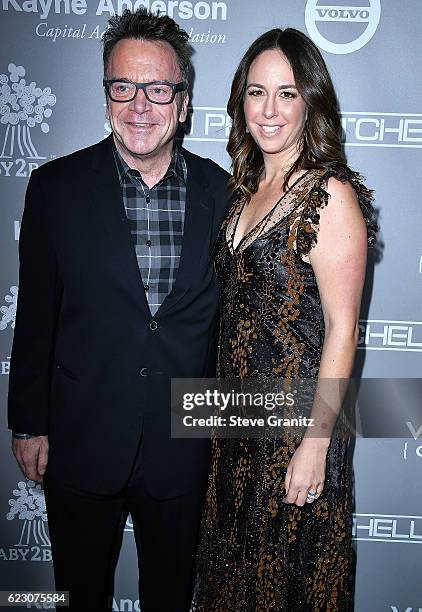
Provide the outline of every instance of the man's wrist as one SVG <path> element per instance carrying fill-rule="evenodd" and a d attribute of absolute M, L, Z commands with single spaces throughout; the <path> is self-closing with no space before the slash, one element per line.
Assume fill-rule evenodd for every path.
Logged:
<path fill-rule="evenodd" d="M 38 436 L 33 435 L 29 434 L 12 431 L 12 437 L 15 439 L 19 439 L 24 440 L 33 438 Z"/>

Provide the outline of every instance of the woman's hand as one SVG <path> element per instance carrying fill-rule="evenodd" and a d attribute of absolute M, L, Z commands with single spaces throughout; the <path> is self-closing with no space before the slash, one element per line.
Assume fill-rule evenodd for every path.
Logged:
<path fill-rule="evenodd" d="M 307 500 L 309 504 L 320 495 L 323 489 L 325 479 L 326 459 L 328 448 L 327 440 L 318 438 L 307 438 L 305 437 L 295 451 L 290 461 L 286 474 L 285 482 L 286 496 L 281 500 L 285 503 L 294 503 L 298 506 L 303 506 Z M 307 497 L 309 491 L 318 493 L 313 499 Z"/>

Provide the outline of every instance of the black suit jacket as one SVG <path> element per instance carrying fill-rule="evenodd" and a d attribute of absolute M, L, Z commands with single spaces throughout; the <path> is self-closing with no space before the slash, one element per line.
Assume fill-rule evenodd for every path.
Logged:
<path fill-rule="evenodd" d="M 174 287 L 153 318 L 150 313 L 126 217 L 110 137 L 98 144 L 46 164 L 32 173 L 27 190 L 20 237 L 20 285 L 11 364 L 9 392 L 9 428 L 37 435 L 48 434 L 50 447 L 48 470 L 71 485 L 98 493 L 116 493 L 127 481 L 141 437 L 146 486 L 156 498 L 173 497 L 203 483 L 208 466 L 209 442 L 202 440 L 170 439 L 170 378 L 175 377 L 201 377 L 214 374 L 216 328 L 218 292 L 209 253 L 228 206 L 227 173 L 213 162 L 183 150 L 188 169 L 185 226 L 180 265 Z"/>

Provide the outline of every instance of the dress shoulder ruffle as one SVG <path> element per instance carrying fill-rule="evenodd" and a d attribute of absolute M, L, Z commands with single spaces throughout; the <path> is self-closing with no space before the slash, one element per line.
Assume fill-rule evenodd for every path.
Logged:
<path fill-rule="evenodd" d="M 376 237 L 378 230 L 375 211 L 373 205 L 373 191 L 365 186 L 363 177 L 358 173 L 352 170 L 346 165 L 340 165 L 330 169 L 318 171 L 316 180 L 309 192 L 302 210 L 301 218 L 297 233 L 297 252 L 302 256 L 307 255 L 316 243 L 320 217 L 319 211 L 328 204 L 330 195 L 327 190 L 328 181 L 332 176 L 343 183 L 349 182 L 355 191 L 362 214 L 366 223 L 368 239 L 368 247 L 374 247 L 376 242 Z"/>

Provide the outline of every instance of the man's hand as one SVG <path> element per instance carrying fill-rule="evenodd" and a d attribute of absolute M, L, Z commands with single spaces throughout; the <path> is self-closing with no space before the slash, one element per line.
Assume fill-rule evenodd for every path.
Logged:
<path fill-rule="evenodd" d="M 49 447 L 48 440 L 48 435 L 38 436 L 26 440 L 12 439 L 12 449 L 18 463 L 25 477 L 41 484 L 42 483 L 48 460 L 48 451 Z"/>

